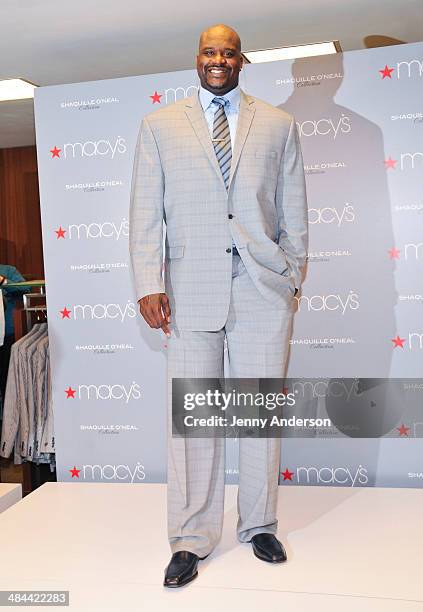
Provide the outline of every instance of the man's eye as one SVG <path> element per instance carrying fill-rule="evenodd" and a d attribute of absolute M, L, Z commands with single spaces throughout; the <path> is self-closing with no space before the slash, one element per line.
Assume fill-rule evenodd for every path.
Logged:
<path fill-rule="evenodd" d="M 212 55 L 213 53 L 213 51 L 206 51 L 206 55 Z"/>

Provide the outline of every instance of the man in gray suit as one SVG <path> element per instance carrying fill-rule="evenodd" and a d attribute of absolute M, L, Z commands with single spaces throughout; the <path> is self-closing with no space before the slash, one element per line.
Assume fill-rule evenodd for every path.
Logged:
<path fill-rule="evenodd" d="M 151 328 L 161 328 L 168 338 L 168 534 L 172 557 L 165 571 L 164 586 L 179 587 L 196 578 L 198 561 L 211 553 L 221 537 L 224 495 L 224 438 L 172 437 L 171 378 L 223 378 L 224 345 L 226 341 L 231 377 L 284 377 L 292 324 L 294 295 L 300 289 L 307 248 L 307 209 L 303 161 L 294 117 L 242 91 L 237 83 L 243 64 L 239 35 L 228 26 L 216 25 L 201 33 L 197 69 L 201 84 L 198 93 L 147 115 L 142 122 L 135 154 L 130 217 L 130 251 L 140 312 Z M 276 536 L 280 438 L 240 439 L 237 537 L 240 542 L 251 542 L 255 556 L 270 563 L 286 561 L 286 552 Z M 164 279 L 162 275 L 163 223 L 166 227 Z"/>

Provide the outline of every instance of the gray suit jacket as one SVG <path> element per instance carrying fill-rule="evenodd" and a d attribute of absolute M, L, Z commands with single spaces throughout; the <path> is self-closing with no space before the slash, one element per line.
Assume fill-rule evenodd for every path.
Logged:
<path fill-rule="evenodd" d="M 308 237 L 306 192 L 303 164 L 295 120 L 291 115 L 241 91 L 240 109 L 232 161 L 229 187 L 226 191 L 201 105 L 197 94 L 148 114 L 142 121 L 135 153 L 131 198 L 129 239 L 132 265 L 138 299 L 149 294 L 166 292 L 170 300 L 173 321 L 181 330 L 203 330 L 216 331 L 224 326 L 228 312 L 231 289 L 232 259 L 230 248 L 233 240 L 258 291 L 273 304 L 291 310 L 295 288 L 301 288 L 301 268 L 305 265 Z M 163 221 L 166 226 L 164 275 L 162 280 L 163 236 Z"/>

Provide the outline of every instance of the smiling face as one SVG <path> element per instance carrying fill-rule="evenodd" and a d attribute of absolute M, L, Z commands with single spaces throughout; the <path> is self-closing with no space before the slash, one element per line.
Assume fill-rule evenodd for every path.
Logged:
<path fill-rule="evenodd" d="M 223 25 L 219 25 L 211 28 L 202 33 L 199 46 L 199 53 L 197 56 L 197 70 L 202 87 L 217 95 L 223 95 L 237 86 L 239 78 L 239 73 L 243 65 L 243 58 L 241 54 L 239 35 L 229 27 Z"/>

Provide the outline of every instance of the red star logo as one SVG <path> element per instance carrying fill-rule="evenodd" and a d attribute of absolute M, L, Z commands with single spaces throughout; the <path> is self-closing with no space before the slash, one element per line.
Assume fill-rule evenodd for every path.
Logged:
<path fill-rule="evenodd" d="M 75 398 L 75 396 L 76 390 L 72 389 L 69 385 L 69 387 L 65 392 L 67 395 L 67 399 L 71 398 Z"/>
<path fill-rule="evenodd" d="M 153 104 L 157 103 L 161 103 L 160 97 L 161 98 L 163 94 L 158 94 L 158 93 L 156 90 L 153 95 L 150 96 L 151 99 Z"/>
<path fill-rule="evenodd" d="M 397 160 L 393 160 L 390 156 L 389 159 L 388 159 L 384 161 L 385 167 L 387 169 L 395 169 L 395 166 L 397 162 Z"/>
<path fill-rule="evenodd" d="M 388 251 L 390 259 L 399 259 L 400 254 L 400 250 L 399 250 L 394 247 Z"/>
<path fill-rule="evenodd" d="M 77 469 L 75 465 L 74 468 L 69 470 L 72 476 L 72 478 L 77 477 L 75 478 L 79 478 L 79 474 L 81 470 L 82 469 Z"/>
<path fill-rule="evenodd" d="M 294 473 L 289 471 L 287 467 L 285 471 L 286 472 L 281 472 L 284 478 L 283 477 L 284 482 L 285 480 L 289 480 L 292 481 L 292 477 Z"/>
<path fill-rule="evenodd" d="M 56 157 L 59 158 L 60 158 L 60 155 L 61 149 L 58 149 L 55 145 L 54 149 L 51 149 L 50 151 L 52 155 L 52 159 Z"/>
<path fill-rule="evenodd" d="M 394 344 L 393 348 L 400 347 L 400 348 L 404 348 L 403 345 L 405 341 L 405 339 L 401 339 L 397 334 L 397 337 L 391 340 Z"/>
<path fill-rule="evenodd" d="M 400 436 L 404 435 L 408 437 L 408 432 L 410 429 L 410 427 L 406 427 L 403 423 L 401 426 L 402 427 L 397 427 L 397 428 L 399 432 Z"/>
<path fill-rule="evenodd" d="M 70 313 L 72 312 L 65 307 L 64 308 L 60 313 L 62 315 L 62 319 L 66 319 L 64 318 L 70 319 Z"/>
<path fill-rule="evenodd" d="M 65 230 L 60 226 L 58 230 L 55 230 L 55 232 L 57 235 L 57 239 L 64 238 L 65 238 L 65 236 L 66 230 Z"/>
<path fill-rule="evenodd" d="M 394 70 L 394 68 L 389 68 L 386 64 L 385 67 L 383 70 L 379 70 L 382 76 L 382 80 L 386 78 L 387 77 L 391 79 L 392 78 L 391 74 Z"/>

